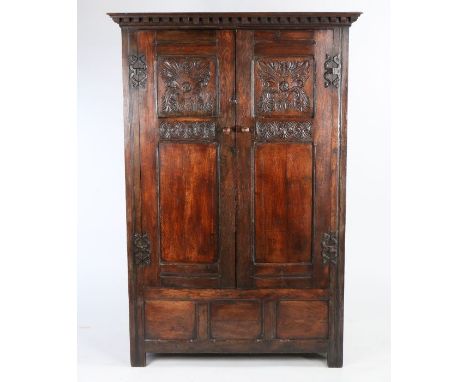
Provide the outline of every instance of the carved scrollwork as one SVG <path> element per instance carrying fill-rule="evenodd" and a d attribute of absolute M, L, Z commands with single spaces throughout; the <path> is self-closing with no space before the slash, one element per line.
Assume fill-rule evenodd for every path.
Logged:
<path fill-rule="evenodd" d="M 288 140 L 299 141 L 312 141 L 312 124 L 308 122 L 289 121 L 285 122 L 281 121 L 274 121 L 270 122 L 256 122 L 256 135 L 257 139 L 262 141 L 281 140 L 290 141 Z"/>
<path fill-rule="evenodd" d="M 147 76 L 147 69 L 146 58 L 144 54 L 139 55 L 131 55 L 128 57 L 129 67 L 129 71 L 130 81 L 133 87 L 136 88 L 140 87 L 144 88 L 146 84 Z"/>
<path fill-rule="evenodd" d="M 214 86 L 209 86 L 210 82 L 214 82 L 212 70 L 214 66 L 210 58 L 184 57 L 162 57 L 159 62 L 159 70 L 160 76 L 164 84 L 164 89 L 161 89 L 162 95 L 160 101 L 160 113 L 168 115 L 188 115 L 192 114 L 213 115 L 216 106 L 214 92 Z"/>
<path fill-rule="evenodd" d="M 208 140 L 213 140 L 215 137 L 215 132 L 216 126 L 215 122 L 162 122 L 160 125 L 160 135 L 161 139 L 174 139 L 191 140 L 195 139 Z"/>
<path fill-rule="evenodd" d="M 135 233 L 132 238 L 133 250 L 134 260 L 136 265 L 149 265 L 151 261 L 151 250 L 150 241 L 147 233 Z"/>
<path fill-rule="evenodd" d="M 305 84 L 308 80 L 310 76 L 310 64 L 309 60 L 283 61 L 271 61 L 259 60 L 257 63 L 257 74 L 261 82 L 262 87 L 261 92 L 256 104 L 258 113 L 266 114 L 289 111 L 304 112 L 311 109 L 311 101 L 305 90 Z"/>
<path fill-rule="evenodd" d="M 338 240 L 336 232 L 329 232 L 327 233 L 323 233 L 321 241 L 322 257 L 322 261 L 324 265 L 330 262 L 336 265 L 337 264 L 338 248 Z"/>
<path fill-rule="evenodd" d="M 325 82 L 324 85 L 326 88 L 332 85 L 336 88 L 338 88 L 341 76 L 341 61 L 339 55 L 329 56 L 331 55 L 326 54 L 326 59 L 324 65 L 324 78 Z"/>

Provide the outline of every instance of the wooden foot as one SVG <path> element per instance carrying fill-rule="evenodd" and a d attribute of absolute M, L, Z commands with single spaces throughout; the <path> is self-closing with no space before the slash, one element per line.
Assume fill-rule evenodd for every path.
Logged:
<path fill-rule="evenodd" d="M 343 365 L 343 355 L 342 351 L 340 352 L 328 352 L 327 355 L 327 364 L 329 368 L 341 368 Z"/>
<path fill-rule="evenodd" d="M 145 367 L 146 365 L 146 353 L 144 352 L 139 353 L 134 355 L 132 351 L 131 358 L 131 366 L 134 367 Z"/>

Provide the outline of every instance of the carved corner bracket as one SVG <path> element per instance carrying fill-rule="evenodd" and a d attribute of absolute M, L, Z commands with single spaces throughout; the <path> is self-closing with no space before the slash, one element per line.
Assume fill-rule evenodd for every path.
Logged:
<path fill-rule="evenodd" d="M 151 247 L 149 238 L 147 233 L 135 233 L 132 238 L 132 242 L 134 259 L 136 265 L 149 265 L 151 261 Z"/>
<path fill-rule="evenodd" d="M 139 55 L 129 55 L 128 59 L 129 67 L 129 73 L 131 85 L 135 88 L 140 88 L 138 87 L 144 88 L 146 84 L 147 76 L 147 69 L 146 58 L 144 54 Z"/>
<path fill-rule="evenodd" d="M 341 76 L 341 62 L 340 55 L 331 56 L 326 53 L 326 57 L 324 65 L 324 76 L 325 84 L 324 82 L 325 89 L 332 85 L 336 88 L 338 88 L 340 82 Z"/>
<path fill-rule="evenodd" d="M 338 241 L 337 232 L 328 232 L 323 234 L 321 239 L 322 259 L 323 264 L 332 263 L 336 265 L 337 264 L 338 250 Z"/>

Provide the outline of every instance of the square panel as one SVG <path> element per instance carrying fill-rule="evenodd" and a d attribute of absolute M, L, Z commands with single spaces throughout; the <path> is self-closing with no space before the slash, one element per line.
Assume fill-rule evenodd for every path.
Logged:
<path fill-rule="evenodd" d="M 217 107 L 218 103 L 217 96 L 217 62 L 216 57 L 207 56 L 203 57 L 193 56 L 161 56 L 158 60 L 158 115 L 162 117 L 167 116 L 180 117 L 191 116 L 213 116 L 217 114 Z"/>
<path fill-rule="evenodd" d="M 258 337 L 261 333 L 261 309 L 259 301 L 237 301 L 218 301 L 210 304 L 211 334 L 211 338 L 218 339 L 253 339 Z"/>
<path fill-rule="evenodd" d="M 314 62 L 312 57 L 256 57 L 254 61 L 254 82 L 255 94 L 254 107 L 256 116 L 312 116 L 313 107 Z"/>
<path fill-rule="evenodd" d="M 187 340 L 194 338 L 195 326 L 195 304 L 190 301 L 155 301 L 145 301 L 145 338 L 155 340 Z"/>
<path fill-rule="evenodd" d="M 278 302 L 277 323 L 277 337 L 281 339 L 300 339 L 327 338 L 328 334 L 328 301 L 292 301 L 284 300 Z"/>

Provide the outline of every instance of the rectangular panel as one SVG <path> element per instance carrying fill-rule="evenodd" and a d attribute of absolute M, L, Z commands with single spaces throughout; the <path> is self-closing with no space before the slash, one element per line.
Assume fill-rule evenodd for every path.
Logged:
<path fill-rule="evenodd" d="M 206 31 L 200 34 L 200 31 L 180 30 L 162 30 L 157 33 L 157 45 L 168 43 L 183 44 L 195 42 L 199 43 L 202 42 L 209 41 L 216 42 L 216 31 Z"/>
<path fill-rule="evenodd" d="M 218 301 L 210 304 L 211 332 L 211 338 L 218 339 L 251 339 L 260 336 L 261 332 L 261 310 L 260 303 L 256 301 Z"/>
<path fill-rule="evenodd" d="M 275 289 L 251 290 L 229 289 L 182 289 L 152 288 L 145 291 L 144 299 L 145 335 L 145 342 L 149 349 L 166 349 L 172 352 L 194 345 L 193 350 L 197 349 L 201 352 L 216 352 L 225 349 L 237 349 L 242 352 L 258 352 L 262 349 L 269 351 L 288 352 L 295 352 L 317 344 L 326 345 L 328 336 L 328 291 L 311 289 Z M 160 348 L 162 344 L 173 345 Z"/>
<path fill-rule="evenodd" d="M 307 43 L 311 44 L 315 44 L 314 38 L 314 32 L 309 30 L 259 30 L 254 32 L 254 37 L 256 42 L 266 41 L 271 42 L 285 42 L 298 41 L 302 40 Z"/>
<path fill-rule="evenodd" d="M 312 224 L 312 193 L 313 189 L 312 178 L 312 146 L 308 144 L 289 144 L 272 143 L 257 145 L 255 159 L 255 263 L 287 263 L 310 262 L 311 258 Z"/>
<path fill-rule="evenodd" d="M 195 330 L 195 304 L 190 301 L 147 301 L 145 304 L 145 338 L 148 339 L 175 340 L 190 339 L 194 338 Z"/>
<path fill-rule="evenodd" d="M 217 151 L 216 144 L 171 143 L 160 143 L 160 171 L 161 259 L 166 262 L 187 263 L 211 263 L 216 260 L 217 250 L 217 157 Z"/>
<path fill-rule="evenodd" d="M 300 339 L 323 338 L 327 338 L 328 334 L 328 302 L 324 301 L 279 301 L 277 307 L 277 324 L 276 333 L 278 338 L 283 339 Z"/>

